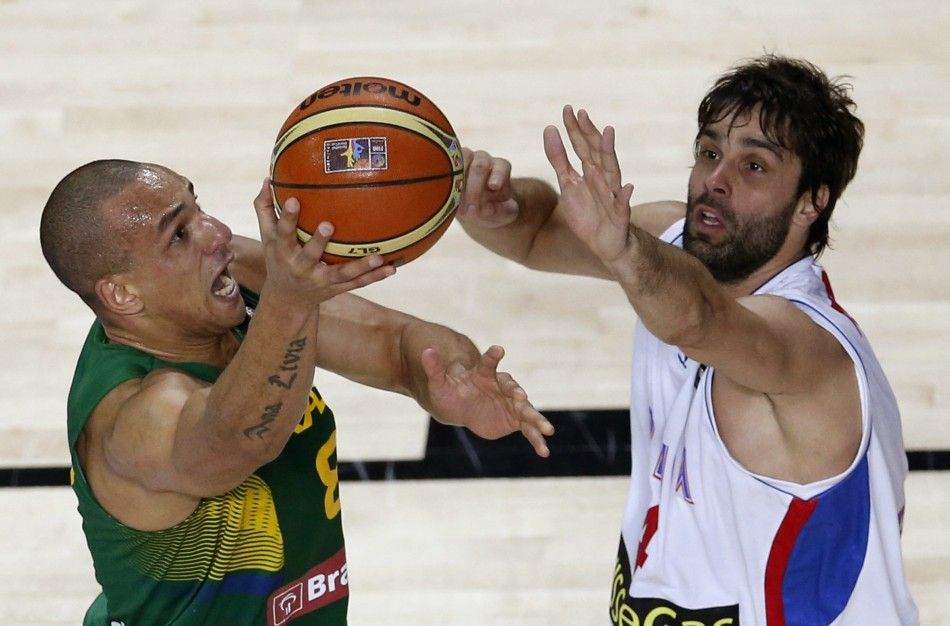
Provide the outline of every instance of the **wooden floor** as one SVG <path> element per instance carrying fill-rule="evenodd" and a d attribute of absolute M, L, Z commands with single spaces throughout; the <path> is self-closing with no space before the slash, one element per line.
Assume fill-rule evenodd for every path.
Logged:
<path fill-rule="evenodd" d="M 945 172 L 950 130 L 950 4 L 937 0 L 742 3 L 728 0 L 654 2 L 617 0 L 450 3 L 427 0 L 340 2 L 333 0 L 250 2 L 0 0 L 0 198 L 0 280 L 5 300 L 0 315 L 3 374 L 0 378 L 0 467 L 66 465 L 64 402 L 76 355 L 91 315 L 47 270 L 38 246 L 38 215 L 52 187 L 67 171 L 96 158 L 116 157 L 160 162 L 195 180 L 203 207 L 246 236 L 257 233 L 250 202 L 265 173 L 276 132 L 293 105 L 320 86 L 345 76 L 380 75 L 400 79 L 428 94 L 452 121 L 463 143 L 510 158 L 516 173 L 553 179 L 540 148 L 542 126 L 557 122 L 563 103 L 588 108 L 596 122 L 616 125 L 622 165 L 640 200 L 684 198 L 697 101 L 719 73 L 736 61 L 768 51 L 807 57 L 834 74 L 849 74 L 868 136 L 858 175 L 835 212 L 834 248 L 824 258 L 840 299 L 872 339 L 901 403 L 909 449 L 950 448 L 949 392 L 950 366 L 950 177 Z M 626 481 L 611 479 L 347 483 L 343 495 L 353 580 L 352 623 L 602 624 Z M 532 273 L 486 254 L 454 227 L 431 252 L 364 296 L 465 331 L 482 346 L 497 342 L 508 349 L 507 365 L 541 409 L 624 407 L 627 403 L 633 315 L 620 291 L 605 283 Z M 4 530 L 0 547 L 0 614 L 17 624 L 76 624 L 95 589 L 70 491 L 63 489 L 0 490 Z M 950 477 L 950 472 L 911 476 L 904 540 L 909 572 L 924 624 L 950 624 Z M 339 416 L 343 459 L 418 458 L 427 419 L 416 405 L 321 374 L 317 382 Z"/>
<path fill-rule="evenodd" d="M 605 624 L 627 478 L 604 478 L 429 481 L 342 483 L 341 488 L 351 586 L 350 623 L 395 626 L 524 626 Z M 7 624 L 46 626 L 76 624 L 97 589 L 72 495 L 67 489 L 23 488 L 0 492 L 0 506 L 14 521 L 0 537 L 0 610 Z M 945 472 L 918 472 L 908 480 L 909 509 L 905 520 L 904 549 L 911 589 L 921 609 L 922 625 L 934 626 L 950 625 L 947 579 L 950 546 L 945 513 L 950 510 L 950 476 Z"/>

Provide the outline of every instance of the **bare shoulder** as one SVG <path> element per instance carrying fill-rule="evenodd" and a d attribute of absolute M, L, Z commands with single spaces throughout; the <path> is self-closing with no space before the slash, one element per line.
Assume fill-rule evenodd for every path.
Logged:
<path fill-rule="evenodd" d="M 631 210 L 631 223 L 638 228 L 642 229 L 656 237 L 658 237 L 677 221 L 685 216 L 686 208 L 685 203 L 678 201 L 659 201 L 635 205 Z"/>
<path fill-rule="evenodd" d="M 177 419 L 186 400 L 202 383 L 183 373 L 170 370 L 160 370 L 145 377 L 124 382 L 107 394 L 92 413 L 77 442 L 77 454 L 88 482 L 99 504 L 112 516 L 131 527 L 143 530 L 154 530 L 168 527 L 187 517 L 197 504 L 198 498 L 151 487 L 151 480 L 160 480 L 168 454 L 168 447 L 177 427 Z"/>
<path fill-rule="evenodd" d="M 111 415 L 112 428 L 104 442 L 112 469 L 129 477 L 144 480 L 168 457 L 168 446 L 174 438 L 184 407 L 200 389 L 210 389 L 211 385 L 179 370 L 162 369 L 151 372 L 104 407 Z"/>

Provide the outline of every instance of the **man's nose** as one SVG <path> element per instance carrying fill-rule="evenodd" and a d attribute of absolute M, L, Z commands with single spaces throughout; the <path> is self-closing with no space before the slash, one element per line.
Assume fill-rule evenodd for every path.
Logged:
<path fill-rule="evenodd" d="M 730 196 L 731 192 L 731 180 L 729 168 L 730 166 L 726 160 L 719 160 L 715 168 L 711 171 L 704 182 L 707 192 L 716 195 Z"/>
<path fill-rule="evenodd" d="M 232 238 L 232 232 L 225 224 L 210 216 L 203 216 L 201 227 L 205 246 L 205 252 L 212 254 L 218 251 L 220 247 L 230 242 Z"/>

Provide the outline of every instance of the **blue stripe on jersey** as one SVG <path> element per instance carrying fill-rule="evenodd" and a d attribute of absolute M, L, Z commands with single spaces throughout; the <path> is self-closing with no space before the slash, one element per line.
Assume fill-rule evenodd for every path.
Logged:
<path fill-rule="evenodd" d="M 786 626 L 814 626 L 830 624 L 844 609 L 854 589 L 866 555 L 870 520 L 870 505 L 868 461 L 866 453 L 852 473 L 840 483 L 818 497 L 818 504 L 798 536 L 788 562 L 782 586 Z"/>
<path fill-rule="evenodd" d="M 202 602 L 209 602 L 215 597 L 222 594 L 248 594 L 267 597 L 284 582 L 283 573 L 243 572 L 227 574 L 221 582 L 206 581 L 202 584 L 197 599 Z"/>

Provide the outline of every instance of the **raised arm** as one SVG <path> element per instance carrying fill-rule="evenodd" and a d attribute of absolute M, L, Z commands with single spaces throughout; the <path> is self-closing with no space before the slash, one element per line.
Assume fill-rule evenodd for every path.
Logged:
<path fill-rule="evenodd" d="M 456 219 L 475 241 L 497 254 L 536 270 L 585 275 L 606 278 L 608 274 L 601 264 L 561 221 L 557 209 L 558 195 L 548 183 L 536 178 L 510 178 L 510 164 L 483 151 L 473 152 L 466 149 L 466 187 Z"/>
<path fill-rule="evenodd" d="M 465 149 L 466 187 L 457 216 L 458 221 L 474 240 L 496 253 L 533 269 L 613 279 L 611 273 L 569 227 L 556 190 L 547 182 L 534 178 L 511 178 L 511 164 L 484 151 L 473 152 Z M 621 174 L 613 143 L 612 128 L 603 136 L 583 109 L 575 118 L 571 109 L 565 109 L 564 120 L 574 131 L 571 135 L 575 151 L 600 168 L 612 186 L 619 188 Z M 631 223 L 657 236 L 686 213 L 682 202 L 653 202 L 634 207 L 630 214 Z"/>
<path fill-rule="evenodd" d="M 274 216 L 267 184 L 255 202 L 261 229 L 267 277 L 261 288 L 259 307 L 239 348 L 231 335 L 222 335 L 222 373 L 213 385 L 175 370 L 158 370 L 139 380 L 130 381 L 113 390 L 92 414 L 79 449 L 94 489 L 109 511 L 142 529 L 177 521 L 190 512 L 198 498 L 221 494 L 240 484 L 248 475 L 280 453 L 306 408 L 317 355 L 320 303 L 340 293 L 382 279 L 394 272 L 377 256 L 333 267 L 318 262 L 332 229 L 325 226 L 303 247 L 295 239 L 297 204 L 289 200 L 279 221 Z M 149 498 L 148 508 L 135 507 L 135 498 Z M 230 360 L 225 356 L 237 348 Z"/>
<path fill-rule="evenodd" d="M 446 424 L 464 426 L 481 437 L 494 439 L 520 431 L 540 457 L 550 454 L 543 437 L 554 434 L 553 427 L 530 403 L 526 394 L 508 372 L 498 372 L 498 365 L 504 354 L 502 347 L 492 346 L 482 354 L 468 337 L 445 326 L 425 321 L 379 305 L 350 294 L 343 294 L 325 304 L 318 341 L 318 366 L 364 384 L 412 397 L 437 420 Z"/>
<path fill-rule="evenodd" d="M 494 345 L 481 354 L 469 338 L 445 326 L 429 322 L 371 302 L 352 294 L 341 294 L 321 305 L 321 319 L 317 339 L 316 366 L 361 383 L 412 397 L 436 419 L 443 423 L 464 426 L 479 436 L 492 439 L 520 431 L 541 457 L 550 453 L 543 438 L 554 433 L 553 427 L 530 403 L 526 394 L 509 373 L 496 370 L 505 351 Z M 262 269 L 260 243 L 243 237 L 234 245 L 237 256 L 233 271 L 241 283 L 255 290 L 267 272 Z"/>
<path fill-rule="evenodd" d="M 771 459 L 762 462 L 774 475 L 794 480 L 824 477 L 842 469 L 851 460 L 860 436 L 860 414 L 853 362 L 837 340 L 787 300 L 772 296 L 741 296 L 718 282 L 696 257 L 660 240 L 631 222 L 629 202 L 630 186 L 618 187 L 607 171 L 590 159 L 582 158 L 583 172 L 577 172 L 571 165 L 557 129 L 549 126 L 544 133 L 546 154 L 556 174 L 561 192 L 560 206 L 567 226 L 591 250 L 622 288 L 645 326 L 663 342 L 679 347 L 690 358 L 716 368 L 720 402 L 728 396 L 734 402 L 732 407 L 742 407 L 723 419 L 738 419 L 736 428 L 770 433 L 762 438 L 780 446 L 773 449 L 773 459 L 785 451 L 788 463 L 777 469 Z M 765 415 L 775 421 L 763 427 Z M 604 138 L 613 134 L 606 128 Z"/>

